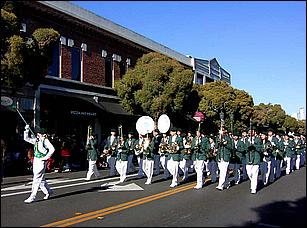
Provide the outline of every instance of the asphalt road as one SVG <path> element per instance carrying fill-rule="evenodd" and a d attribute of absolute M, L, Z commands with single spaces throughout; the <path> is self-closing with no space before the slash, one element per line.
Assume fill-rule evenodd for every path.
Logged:
<path fill-rule="evenodd" d="M 54 192 L 49 200 L 43 200 L 43 192 L 38 192 L 37 201 L 31 204 L 26 204 L 22 201 L 29 196 L 31 187 L 31 176 L 5 178 L 1 186 L 1 227 L 24 226 L 22 227 L 37 226 L 78 226 L 87 227 L 110 226 L 142 227 L 147 226 L 151 227 L 158 226 L 186 227 L 191 226 L 205 227 L 212 226 L 216 227 L 229 226 L 244 227 L 248 226 L 265 227 L 278 227 L 283 226 L 302 227 L 307 225 L 306 218 L 306 166 L 288 175 L 284 175 L 273 183 L 265 187 L 260 185 L 257 194 L 249 194 L 250 181 L 246 181 L 222 191 L 215 190 L 217 183 L 211 183 L 207 180 L 205 186 L 199 190 L 194 189 L 195 183 L 195 174 L 190 174 L 189 181 L 182 183 L 174 189 L 169 187 L 171 180 L 163 180 L 162 175 L 154 176 L 152 185 L 145 185 L 146 179 L 137 179 L 135 175 L 129 176 L 125 183 L 118 185 L 113 182 L 120 180 L 118 177 L 112 178 L 107 178 L 107 170 L 100 170 L 102 178 L 92 180 L 88 182 L 84 182 L 85 172 L 59 173 L 49 173 L 45 176 Z"/>

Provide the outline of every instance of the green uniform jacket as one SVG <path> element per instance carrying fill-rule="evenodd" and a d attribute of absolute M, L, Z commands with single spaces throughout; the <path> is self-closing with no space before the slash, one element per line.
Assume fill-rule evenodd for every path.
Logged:
<path fill-rule="evenodd" d="M 210 145 L 209 141 L 207 137 L 200 137 L 200 143 L 197 147 L 197 136 L 195 136 L 192 141 L 191 150 L 192 148 L 192 153 L 191 158 L 193 161 L 198 160 L 207 160 L 208 155 L 210 147 Z"/>
<path fill-rule="evenodd" d="M 128 155 L 134 155 L 134 150 L 136 139 L 132 138 L 130 139 L 126 139 L 125 143 L 125 147 L 127 150 Z M 130 146 L 129 145 L 129 141 L 131 141 Z"/>
<path fill-rule="evenodd" d="M 231 155 L 231 151 L 233 147 L 233 143 L 230 137 L 226 135 L 224 136 L 223 137 L 224 141 L 228 142 L 226 144 L 220 143 L 220 141 L 218 137 L 217 137 L 216 141 L 217 149 L 217 161 L 219 162 L 223 158 L 224 161 L 229 162 L 230 160 Z"/>
<path fill-rule="evenodd" d="M 265 140 L 261 142 L 262 147 L 261 148 L 261 160 L 262 162 L 264 157 L 265 161 L 271 161 L 271 158 L 274 157 L 273 152 L 273 146 L 271 142 L 267 140 Z"/>
<path fill-rule="evenodd" d="M 159 147 L 161 139 L 161 138 L 159 135 L 155 137 L 154 136 L 152 140 L 154 144 L 153 151 L 154 155 L 159 155 L 158 150 L 159 152 Z"/>
<path fill-rule="evenodd" d="M 140 140 L 139 139 L 139 138 L 135 140 L 134 149 L 136 146 L 137 145 L 138 145 Z M 143 157 L 143 153 L 140 154 L 136 156 L 139 157 L 142 159 Z M 145 138 L 144 140 L 143 138 L 143 144 L 144 142 Z"/>
<path fill-rule="evenodd" d="M 98 159 L 99 153 L 97 149 L 97 139 L 90 139 L 85 149 L 87 150 L 87 160 L 96 161 Z"/>
<path fill-rule="evenodd" d="M 128 151 L 125 145 L 125 142 L 124 144 L 120 146 L 120 144 L 117 148 L 116 153 L 116 160 L 118 160 L 127 161 L 128 159 Z"/>
<path fill-rule="evenodd" d="M 109 148 L 113 147 L 117 148 L 118 142 L 118 137 L 115 137 L 114 141 L 113 142 L 111 146 L 111 137 L 110 135 L 107 139 L 106 146 L 105 144 L 104 149 L 111 149 Z M 112 150 L 112 154 L 111 155 L 112 157 L 116 157 L 116 149 L 114 150 Z"/>
<path fill-rule="evenodd" d="M 193 154 L 187 154 L 187 150 L 185 147 L 181 152 L 181 161 L 183 158 L 187 160 L 191 160 L 191 155 Z"/>
<path fill-rule="evenodd" d="M 273 156 L 274 154 L 275 158 L 279 160 L 283 160 L 284 156 L 283 152 L 284 150 L 284 145 L 282 140 L 278 140 L 276 137 L 277 141 L 275 142 L 273 143 L 275 143 L 275 147 L 273 151 Z"/>
<path fill-rule="evenodd" d="M 294 148 L 295 152 L 296 155 L 300 155 L 303 151 L 304 147 L 303 142 L 300 138 L 298 141 L 293 140 L 294 144 Z"/>
<path fill-rule="evenodd" d="M 169 153 L 168 156 L 168 161 L 171 158 L 173 158 L 174 161 L 180 161 L 180 158 L 181 150 L 185 149 L 184 148 L 183 144 L 183 140 L 182 138 L 177 136 L 175 142 L 178 144 L 179 148 L 176 153 Z M 172 145 L 173 141 L 172 143 L 172 138 L 174 137 L 170 136 L 169 137 L 169 145 Z"/>
<path fill-rule="evenodd" d="M 242 164 L 242 159 L 244 154 L 245 156 L 245 146 L 243 142 L 239 139 L 238 138 L 237 144 L 237 148 L 235 148 L 235 141 L 233 140 L 232 157 L 231 162 L 235 164 Z"/>
<path fill-rule="evenodd" d="M 254 143 L 252 146 L 248 140 L 247 139 L 246 146 L 247 144 L 246 160 L 246 164 L 249 165 L 259 165 L 261 161 L 261 153 L 262 147 L 261 140 L 257 137 L 254 138 Z"/>
<path fill-rule="evenodd" d="M 287 141 L 283 141 L 284 148 L 283 155 L 285 157 L 290 157 L 294 156 L 295 152 L 294 149 L 295 145 L 293 140 L 289 140 L 286 142 Z"/>
<path fill-rule="evenodd" d="M 143 155 L 143 159 L 152 160 L 154 159 L 154 151 L 155 143 L 155 139 L 153 138 L 149 144 L 149 145 L 146 150 L 144 149 Z"/>

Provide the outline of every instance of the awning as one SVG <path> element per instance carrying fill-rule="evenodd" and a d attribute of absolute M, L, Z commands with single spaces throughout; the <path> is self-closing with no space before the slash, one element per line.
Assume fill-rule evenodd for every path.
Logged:
<path fill-rule="evenodd" d="M 97 97 L 96 101 L 93 96 L 86 95 L 80 94 L 75 94 L 59 91 L 53 91 L 44 89 L 40 89 L 42 93 L 47 94 L 63 96 L 80 99 L 89 103 L 90 103 L 105 112 L 111 113 L 117 115 L 123 115 L 128 116 L 132 115 L 130 114 L 124 110 L 118 100 L 107 99 L 102 97 Z"/>
<path fill-rule="evenodd" d="M 77 96 L 81 99 L 85 100 L 99 108 L 106 112 L 107 112 L 118 115 L 130 115 L 129 113 L 124 110 L 120 104 L 115 101 L 113 102 L 104 100 L 96 102 L 92 97 L 88 98 L 90 97 Z"/>

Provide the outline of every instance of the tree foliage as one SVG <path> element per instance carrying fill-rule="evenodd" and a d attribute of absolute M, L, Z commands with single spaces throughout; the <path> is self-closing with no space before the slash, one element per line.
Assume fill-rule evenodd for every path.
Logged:
<path fill-rule="evenodd" d="M 28 82 L 36 86 L 40 83 L 41 79 L 46 75 L 47 69 L 51 62 L 52 54 L 52 48 L 58 40 L 60 36 L 58 32 L 51 28 L 39 28 L 34 31 L 32 35 L 25 37 L 19 32 L 20 22 L 18 18 L 15 14 L 15 10 L 19 7 L 18 2 L 5 1 L 1 10 L 1 22 L 3 22 L 2 38 L 1 43 L 1 84 L 6 87 L 17 89 L 23 86 Z"/>
<path fill-rule="evenodd" d="M 193 79 L 193 73 L 190 69 L 185 69 L 180 63 L 159 53 L 152 52 L 144 55 L 138 60 L 134 68 L 129 70 L 124 76 L 122 80 L 116 81 L 115 88 L 124 108 L 129 112 L 133 114 L 144 115 L 148 115 L 157 120 L 160 114 L 167 113 L 165 114 L 172 115 L 178 113 L 187 113 L 189 104 L 188 100 L 189 95 L 192 91 Z"/>
<path fill-rule="evenodd" d="M 236 89 L 231 86 L 223 81 L 217 81 L 215 82 L 211 82 L 204 85 L 199 85 L 195 84 L 194 87 L 198 92 L 201 100 L 200 101 L 198 109 L 204 113 L 205 113 L 207 120 L 205 124 L 209 125 L 206 127 L 220 126 L 220 114 L 222 110 L 225 115 L 225 125 L 229 127 L 231 126 L 231 122 L 230 118 L 231 112 L 234 117 L 233 124 L 234 128 L 247 128 L 253 107 L 253 100 L 251 96 L 245 91 Z"/>
<path fill-rule="evenodd" d="M 258 105 L 254 106 L 253 121 L 254 125 L 260 130 L 268 128 L 271 128 L 276 131 L 278 130 L 282 130 L 282 127 L 284 123 L 286 117 L 286 113 L 279 104 L 267 104 L 261 103 Z"/>

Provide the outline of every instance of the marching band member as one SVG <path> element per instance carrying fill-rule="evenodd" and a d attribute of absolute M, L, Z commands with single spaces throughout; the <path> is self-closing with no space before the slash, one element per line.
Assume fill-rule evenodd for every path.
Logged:
<path fill-rule="evenodd" d="M 165 180 L 169 178 L 170 174 L 167 167 L 168 157 L 169 155 L 167 147 L 168 145 L 169 135 L 168 137 L 166 133 L 163 133 L 162 136 L 159 147 L 160 163 L 164 171 L 164 178 Z"/>
<path fill-rule="evenodd" d="M 85 180 L 90 180 L 92 175 L 93 175 L 94 173 L 95 177 L 99 177 L 100 175 L 97 168 L 96 162 L 98 158 L 99 154 L 97 153 L 99 153 L 97 149 L 97 139 L 94 134 L 90 134 L 92 135 L 89 135 L 89 140 L 88 138 L 87 144 L 85 148 L 87 151 L 87 159 L 89 163 L 88 167 L 88 171 Z"/>
<path fill-rule="evenodd" d="M 235 131 L 234 130 L 233 137 L 233 141 L 232 146 L 233 144 L 232 153 L 232 161 L 234 166 L 233 168 L 235 183 L 236 185 L 239 184 L 240 180 L 240 173 L 241 175 L 240 168 L 241 164 L 242 166 L 242 161 L 243 153 L 245 153 L 245 149 L 244 144 L 240 139 L 239 141 L 239 132 Z"/>
<path fill-rule="evenodd" d="M 219 182 L 217 187 L 215 188 L 221 191 L 224 188 L 228 188 L 228 177 L 227 175 L 229 162 L 231 154 L 232 144 L 230 137 L 226 134 L 226 130 L 223 126 L 222 128 L 219 137 L 218 136 L 216 141 L 217 149 L 217 159 L 219 170 Z"/>
<path fill-rule="evenodd" d="M 181 139 L 184 147 L 184 149 L 181 150 L 180 154 L 179 169 L 179 173 L 182 173 L 183 175 L 181 182 L 182 181 L 186 181 L 188 178 L 189 164 L 188 160 L 189 162 L 191 155 L 192 154 L 187 152 L 191 151 L 187 148 L 185 147 L 190 147 L 188 146 L 190 145 L 186 145 L 187 141 L 186 142 L 186 138 L 181 136 L 182 130 L 183 129 L 179 128 L 177 129 L 177 133 L 178 139 L 179 137 L 181 142 Z M 191 147 L 191 144 L 190 146 Z"/>
<path fill-rule="evenodd" d="M 289 139 L 289 135 L 287 134 L 285 134 L 283 138 L 284 155 L 284 159 L 286 163 L 286 172 L 287 176 L 292 171 L 291 167 L 292 168 L 293 159 L 292 159 L 294 155 L 294 141 Z"/>
<path fill-rule="evenodd" d="M 139 134 L 139 138 L 136 140 L 135 145 L 135 155 L 137 156 L 138 166 L 139 167 L 138 172 L 138 178 L 140 178 L 144 177 L 143 170 L 142 165 L 143 167 L 143 157 L 144 143 L 144 139 L 143 135 Z"/>
<path fill-rule="evenodd" d="M 175 128 L 171 128 L 170 132 L 169 141 L 169 143 L 168 141 L 170 147 L 169 151 L 168 162 L 167 166 L 170 173 L 173 176 L 172 181 L 170 187 L 176 187 L 178 184 L 178 171 L 179 167 L 180 153 L 183 148 L 183 143 L 182 139 L 177 137 Z"/>
<path fill-rule="evenodd" d="M 247 139 L 248 141 L 247 135 L 247 131 L 245 130 L 243 130 L 241 134 L 241 137 L 240 142 L 241 140 L 244 146 L 244 151 L 242 151 L 242 156 L 241 160 L 242 164 L 242 180 L 244 181 L 248 179 L 248 177 L 246 169 L 246 161 L 247 145 Z"/>
<path fill-rule="evenodd" d="M 251 182 L 250 186 L 251 192 L 252 194 L 256 194 L 258 181 L 259 166 L 261 158 L 260 154 L 261 148 L 262 147 L 261 142 L 259 138 L 255 136 L 255 131 L 251 129 L 250 128 L 249 133 L 250 137 L 248 138 L 247 145 L 246 162 L 246 166 L 247 174 Z"/>
<path fill-rule="evenodd" d="M 300 166 L 304 166 L 306 157 L 306 140 L 305 136 L 301 134 L 300 137 L 300 138 L 302 142 L 301 158 L 300 161 L 301 162 Z"/>
<path fill-rule="evenodd" d="M 295 133 L 294 136 L 295 157 L 295 167 L 297 171 L 298 169 L 299 171 L 301 162 L 300 161 L 301 157 L 302 143 L 303 145 L 301 138 L 300 140 L 300 135 L 297 133 Z"/>
<path fill-rule="evenodd" d="M 273 151 L 273 146 L 269 140 L 267 140 L 267 137 L 265 133 L 261 133 L 260 136 L 262 148 L 260 167 L 261 176 L 261 180 L 262 180 L 264 185 L 267 185 L 268 183 L 271 170 L 271 159 Z"/>
<path fill-rule="evenodd" d="M 281 170 L 283 163 L 284 155 L 283 157 L 284 146 L 282 138 L 283 132 L 278 132 L 280 133 L 276 134 L 276 140 L 275 144 L 276 148 L 273 152 L 273 153 L 275 156 L 276 163 L 275 168 L 276 170 L 272 173 L 276 175 L 272 178 L 275 179 L 275 178 L 277 179 L 279 178 L 281 174 Z"/>
<path fill-rule="evenodd" d="M 188 174 L 189 168 L 191 165 L 191 157 L 192 151 L 191 149 L 193 138 L 190 131 L 189 133 L 185 136 L 187 137 L 183 137 L 183 141 L 184 149 L 182 150 L 181 157 L 179 164 L 179 168 L 180 168 L 183 174 L 183 176 L 182 181 L 186 181 L 188 177 Z M 177 133 L 179 132 L 181 131 L 177 131 Z"/>
<path fill-rule="evenodd" d="M 193 161 L 194 166 L 197 176 L 196 186 L 194 186 L 195 189 L 199 189 L 203 187 L 204 180 L 203 179 L 204 161 L 206 158 L 206 154 L 208 153 L 209 149 L 209 141 L 207 137 L 206 136 L 202 137 L 201 134 L 202 133 L 198 130 L 196 131 L 196 135 L 193 139 L 191 148 L 192 150 L 192 155 L 191 157 Z"/>
<path fill-rule="evenodd" d="M 116 153 L 116 162 L 115 166 L 118 173 L 119 173 L 120 177 L 119 183 L 123 183 L 125 181 L 127 173 L 128 159 L 128 151 L 125 145 L 125 141 L 122 135 L 120 135 L 118 139 L 118 143 Z"/>
<path fill-rule="evenodd" d="M 133 132 L 131 131 L 128 132 L 128 137 L 125 142 L 125 148 L 127 149 L 128 155 L 127 174 L 128 173 L 134 172 L 135 168 L 133 164 L 134 150 L 136 140 L 137 139 L 133 138 Z"/>
<path fill-rule="evenodd" d="M 157 129 L 156 128 L 153 132 L 154 148 L 153 147 L 154 161 L 154 175 L 159 175 L 160 173 L 160 154 L 158 153 L 159 149 L 159 148 L 161 137 L 159 134 L 159 130 Z"/>
<path fill-rule="evenodd" d="M 154 166 L 154 151 L 155 141 L 152 135 L 150 134 L 149 133 L 145 139 L 144 137 L 144 141 L 143 160 L 143 170 L 146 176 L 147 176 L 147 181 L 144 183 L 147 184 L 151 184 L 153 174 Z"/>
<path fill-rule="evenodd" d="M 116 130 L 114 129 L 112 129 L 110 130 L 111 134 L 107 139 L 106 144 L 104 147 L 104 154 L 100 155 L 103 156 L 107 155 L 107 162 L 109 165 L 109 176 L 111 177 L 116 175 L 115 165 L 116 161 L 116 152 L 118 143 L 118 139 L 116 136 Z"/>
<path fill-rule="evenodd" d="M 215 183 L 217 178 L 217 170 L 216 153 L 217 153 L 213 135 L 212 134 L 209 138 L 209 142 L 210 146 L 208 156 L 208 168 L 211 180 L 211 183 Z"/>
<path fill-rule="evenodd" d="M 267 139 L 271 144 L 273 148 L 272 152 L 271 161 L 271 168 L 269 180 L 270 182 L 274 182 L 276 174 L 277 166 L 278 164 L 280 167 L 280 163 L 277 163 L 277 154 L 276 150 L 278 150 L 278 144 L 279 144 L 277 139 L 276 136 L 273 135 L 273 129 L 268 129 L 268 132 Z"/>
<path fill-rule="evenodd" d="M 31 128 L 26 124 L 24 134 L 24 140 L 34 145 L 34 150 L 33 171 L 33 175 L 32 188 L 30 196 L 23 202 L 30 203 L 34 202 L 39 188 L 42 190 L 45 195 L 44 199 L 48 199 L 53 192 L 50 188 L 45 178 L 45 172 L 47 163 L 47 159 L 51 157 L 55 150 L 53 145 L 50 142 L 47 137 L 45 130 L 40 128 L 36 128 L 36 138 L 33 134 L 30 138 L 29 135 L 29 129 Z"/>

